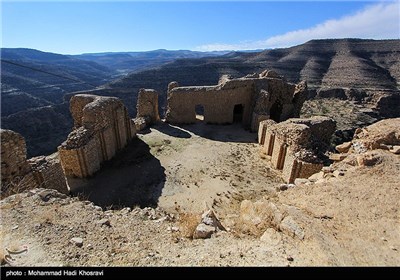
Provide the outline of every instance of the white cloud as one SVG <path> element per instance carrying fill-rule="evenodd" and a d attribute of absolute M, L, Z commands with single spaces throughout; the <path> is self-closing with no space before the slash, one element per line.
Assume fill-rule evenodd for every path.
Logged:
<path fill-rule="evenodd" d="M 328 20 L 311 28 L 292 31 L 279 35 L 271 37 L 265 40 L 240 42 L 236 44 L 229 44 L 217 43 L 202 45 L 195 49 L 204 51 L 221 50 L 240 50 L 261 49 L 287 47 L 301 44 L 312 39 L 343 38 L 387 39 L 392 38 L 398 39 L 400 36 L 400 1 L 388 3 L 382 3 L 368 6 L 352 15 L 345 16 L 339 19 Z"/>

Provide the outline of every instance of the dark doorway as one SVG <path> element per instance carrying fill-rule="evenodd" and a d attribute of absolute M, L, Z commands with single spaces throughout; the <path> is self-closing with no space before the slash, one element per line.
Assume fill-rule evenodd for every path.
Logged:
<path fill-rule="evenodd" d="M 196 105 L 195 108 L 196 119 L 202 121 L 204 121 L 204 106 L 200 104 L 198 105 Z"/>
<path fill-rule="evenodd" d="M 270 118 L 276 122 L 279 122 L 281 117 L 282 111 L 282 105 L 278 99 L 272 106 L 270 110 Z"/>
<path fill-rule="evenodd" d="M 243 118 L 244 106 L 242 104 L 238 104 L 234 106 L 233 115 L 233 122 L 235 123 L 242 122 Z"/>

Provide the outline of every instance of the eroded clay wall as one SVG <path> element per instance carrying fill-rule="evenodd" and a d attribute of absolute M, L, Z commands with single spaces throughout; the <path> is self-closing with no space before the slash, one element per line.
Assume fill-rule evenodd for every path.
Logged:
<path fill-rule="evenodd" d="M 278 170 L 282 170 L 282 177 L 286 182 L 293 183 L 296 178 L 306 178 L 322 169 L 323 165 L 321 155 L 328 146 L 330 138 L 335 130 L 336 124 L 332 119 L 325 117 L 314 117 L 306 119 L 291 119 L 280 123 L 267 125 L 266 121 L 260 122 L 260 133 L 264 133 L 264 143 L 261 151 L 270 157 L 272 167 Z"/>
<path fill-rule="evenodd" d="M 100 169 L 100 164 L 102 160 L 101 153 L 102 150 L 98 140 L 95 136 L 83 145 L 79 147 L 70 148 L 66 147 L 59 147 L 59 153 L 63 169 L 66 176 L 73 176 L 81 178 L 87 177 L 93 174 Z"/>
<path fill-rule="evenodd" d="M 71 132 L 66 141 L 59 146 L 59 153 L 64 171 L 67 176 L 83 178 L 93 175 L 100 167 L 102 162 L 110 159 L 134 137 L 135 129 L 131 128 L 132 123 L 126 108 L 118 98 L 112 97 L 107 97 L 83 94 L 79 94 L 72 97 L 70 101 L 70 108 L 74 121 L 75 125 L 80 125 Z"/>
<path fill-rule="evenodd" d="M 68 193 L 68 189 L 63 171 L 59 162 L 57 153 L 47 157 L 43 156 L 29 159 L 28 161 L 26 158 L 26 147 L 24 138 L 19 134 L 10 130 L 1 130 L 1 170 L 2 182 L 1 195 L 2 197 L 29 189 L 40 187 L 54 189 L 64 193 Z"/>
<path fill-rule="evenodd" d="M 204 122 L 216 124 L 225 124 L 234 122 L 234 111 L 235 105 L 243 105 L 243 113 L 242 123 L 245 125 L 250 123 L 251 102 L 252 86 L 251 82 L 247 82 L 233 85 L 234 81 L 230 81 L 223 85 L 203 87 L 174 87 L 168 94 L 168 109 L 166 115 L 166 121 L 172 123 L 194 123 L 196 120 L 196 114 L 195 109 L 196 105 L 202 105 L 204 109 Z"/>
<path fill-rule="evenodd" d="M 22 176 L 29 172 L 30 168 L 26 161 L 26 145 L 25 140 L 20 134 L 10 130 L 1 129 L 1 179 L 3 188 L 7 184 L 11 182 L 15 177 Z"/>
<path fill-rule="evenodd" d="M 221 79 L 220 84 L 213 86 L 189 87 L 179 87 L 176 82 L 171 83 L 169 87 L 167 103 L 166 121 L 172 123 L 193 123 L 197 120 L 195 111 L 196 105 L 202 105 L 204 109 L 204 121 L 207 123 L 214 123 L 218 124 L 231 123 L 237 119 L 238 110 L 234 115 L 235 105 L 243 105 L 242 117 L 243 116 L 241 120 L 244 126 L 249 128 L 253 131 L 258 131 L 260 121 L 271 119 L 278 122 L 293 117 L 298 117 L 303 103 L 307 95 L 307 86 L 305 82 L 295 85 L 288 83 L 274 72 L 270 71 L 264 72 L 259 75 L 257 74 L 249 75 L 243 78 L 230 80 L 227 78 Z"/>
<path fill-rule="evenodd" d="M 137 114 L 136 118 L 141 118 L 141 117 L 145 118 L 148 117 L 151 124 L 160 121 L 160 118 L 158 108 L 158 94 L 155 90 L 151 89 L 140 89 L 139 91 L 137 103 Z"/>
<path fill-rule="evenodd" d="M 68 194 L 69 190 L 66 181 L 64 173 L 60 162 L 58 153 L 55 153 L 49 156 L 41 156 L 32 158 L 28 160 L 28 161 L 32 168 L 32 172 L 36 182 L 37 187 L 44 188 L 54 189 L 62 193 Z"/>

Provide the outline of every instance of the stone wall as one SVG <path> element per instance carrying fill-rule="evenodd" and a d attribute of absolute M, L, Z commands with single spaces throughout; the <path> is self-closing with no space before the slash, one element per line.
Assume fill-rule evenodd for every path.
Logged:
<path fill-rule="evenodd" d="M 26 145 L 25 140 L 20 134 L 10 130 L 1 129 L 1 179 L 3 187 L 17 177 L 22 176 L 30 172 L 30 167 L 26 160 Z"/>
<path fill-rule="evenodd" d="M 24 138 L 19 134 L 10 130 L 1 130 L 1 178 L 2 182 L 1 197 L 7 196 L 11 194 L 20 192 L 29 189 L 38 187 L 55 189 L 63 193 L 67 193 L 69 192 L 57 153 L 47 157 L 38 157 L 27 160 L 26 151 L 26 146 Z"/>
<path fill-rule="evenodd" d="M 336 128 L 335 120 L 325 117 L 313 117 L 306 119 L 298 119 L 294 118 L 283 122 L 274 124 L 270 121 L 261 121 L 259 131 L 259 142 L 262 146 L 262 152 L 270 157 L 272 167 L 278 170 L 282 170 L 282 177 L 291 184 L 297 178 L 306 178 L 322 169 L 326 155 L 323 153 L 328 149 L 329 145 L 330 139 Z"/>
<path fill-rule="evenodd" d="M 298 117 L 302 106 L 307 96 L 307 86 L 305 82 L 295 85 L 287 83 L 284 79 L 280 77 L 273 71 L 265 71 L 260 74 L 250 75 L 242 78 L 229 80 L 227 77 L 221 79 L 219 84 L 214 86 L 207 86 L 179 87 L 176 82 L 170 83 L 169 87 L 167 103 L 166 121 L 172 123 L 192 123 L 196 122 L 196 114 L 195 109 L 197 105 L 201 105 L 204 110 L 204 122 L 218 124 L 223 124 L 237 122 L 241 122 L 245 128 L 249 128 L 254 131 L 258 130 L 260 122 L 266 119 L 272 119 L 278 122 L 285 120 L 291 117 Z"/>
<path fill-rule="evenodd" d="M 139 91 L 137 105 L 137 118 L 144 117 L 148 117 L 150 121 L 150 125 L 151 124 L 155 123 L 161 120 L 160 119 L 158 108 L 158 94 L 155 90 L 151 89 L 140 89 Z"/>
<path fill-rule="evenodd" d="M 118 98 L 110 97 L 106 97 L 84 94 L 80 94 L 72 97 L 70 101 L 70 110 L 74 120 L 75 128 L 68 136 L 67 140 L 61 144 L 58 148 L 63 169 L 66 176 L 84 178 L 92 175 L 99 169 L 102 162 L 110 159 L 121 149 L 135 136 L 136 130 L 132 126 L 132 122 L 128 115 L 126 108 Z"/>
<path fill-rule="evenodd" d="M 66 180 L 57 152 L 49 156 L 41 156 L 32 158 L 27 161 L 32 166 L 32 173 L 36 181 L 37 187 L 45 188 L 54 189 L 62 193 L 68 194 L 69 190 L 67 186 Z"/>

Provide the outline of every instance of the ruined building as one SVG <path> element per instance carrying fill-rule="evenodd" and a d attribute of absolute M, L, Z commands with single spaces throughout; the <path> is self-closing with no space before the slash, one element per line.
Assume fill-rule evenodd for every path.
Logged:
<path fill-rule="evenodd" d="M 296 85 L 288 83 L 273 71 L 265 71 L 260 74 L 249 75 L 245 77 L 231 80 L 224 75 L 216 86 L 180 87 L 177 82 L 171 82 L 168 87 L 168 102 L 166 116 L 166 121 L 172 123 L 191 123 L 196 122 L 197 115 L 203 115 L 203 120 L 207 123 L 222 124 L 236 122 L 241 122 L 243 126 L 259 133 L 259 141 L 266 156 L 270 158 L 273 167 L 282 171 L 284 179 L 290 183 L 299 177 L 307 177 L 321 169 L 326 157 L 324 153 L 328 148 L 331 136 L 335 129 L 335 121 L 325 117 L 317 117 L 306 119 L 297 119 L 307 94 L 307 86 L 304 81 Z M 77 94 L 70 98 L 70 109 L 74 122 L 74 128 L 67 138 L 58 148 L 58 152 L 50 156 L 42 156 L 27 160 L 25 141 L 22 136 L 14 132 L 6 130 L 1 130 L 2 186 L 14 187 L 24 179 L 24 188 L 40 187 L 53 188 L 65 193 L 69 191 L 65 178 L 87 178 L 100 169 L 102 162 L 109 160 L 131 140 L 136 135 L 136 131 L 160 121 L 158 106 L 158 93 L 150 89 L 141 89 L 138 96 L 137 109 L 137 116 L 134 120 L 130 119 L 126 108 L 120 99 L 113 97 L 108 97 L 85 94 Z"/>
<path fill-rule="evenodd" d="M 83 178 L 92 175 L 99 169 L 102 162 L 110 159 L 132 139 L 136 134 L 135 126 L 129 117 L 126 108 L 118 98 L 110 97 L 103 97 L 92 95 L 80 94 L 72 97 L 70 103 L 70 108 L 74 121 L 74 129 L 68 136 L 67 140 L 60 145 L 57 153 L 47 156 L 42 156 L 26 159 L 26 144 L 24 138 L 18 133 L 8 130 L 1 130 L 1 170 L 2 188 L 1 193 L 2 197 L 36 187 L 55 189 L 63 193 L 70 193 L 66 178 L 71 177 Z"/>
<path fill-rule="evenodd" d="M 60 145 L 58 149 L 62 166 L 66 176 L 83 178 L 92 175 L 99 169 L 102 162 L 110 159 L 132 139 L 136 134 L 135 126 L 129 117 L 126 108 L 118 98 L 112 97 L 107 97 L 83 94 L 79 94 L 72 97 L 70 101 L 70 109 L 74 122 L 74 129 L 68 136 L 67 140 Z"/>
<path fill-rule="evenodd" d="M 158 94 L 155 90 L 151 89 L 143 89 L 143 88 L 139 90 L 137 102 L 137 115 L 134 121 L 136 126 L 136 130 L 139 131 L 143 129 L 147 126 L 156 123 L 160 121 L 160 118 L 158 108 Z"/>
<path fill-rule="evenodd" d="M 336 128 L 336 123 L 332 118 L 318 116 L 318 117 L 290 119 L 280 123 L 276 123 L 272 120 L 265 120 L 260 122 L 259 131 L 259 142 L 262 146 L 262 151 L 271 161 L 271 166 L 278 170 L 282 170 L 282 177 L 286 182 L 293 183 L 296 178 L 307 178 L 322 169 L 324 161 L 327 157 L 324 153 L 329 149 L 330 139 Z"/>
<path fill-rule="evenodd" d="M 26 146 L 25 139 L 19 134 L 13 131 L 1 129 L 1 186 L 1 197 L 6 196 L 16 192 L 18 192 L 37 187 L 55 189 L 62 193 L 68 193 L 68 189 L 61 165 L 57 153 L 49 156 L 43 156 L 27 159 L 26 152 Z"/>
<path fill-rule="evenodd" d="M 205 123 L 222 124 L 226 124 L 236 122 L 241 122 L 245 128 L 249 128 L 253 131 L 257 131 L 260 121 L 267 119 L 271 119 L 277 122 L 283 121 L 292 117 L 299 117 L 300 111 L 307 95 L 307 86 L 304 81 L 296 85 L 287 83 L 285 80 L 272 71 L 265 71 L 258 75 L 252 75 L 237 79 L 230 80 L 226 76 L 221 79 L 218 85 L 212 86 L 201 86 L 179 87 L 177 82 L 170 83 L 168 87 L 166 122 L 177 124 L 188 123 L 194 123 L 196 120 L 196 114 L 202 114 Z"/>

